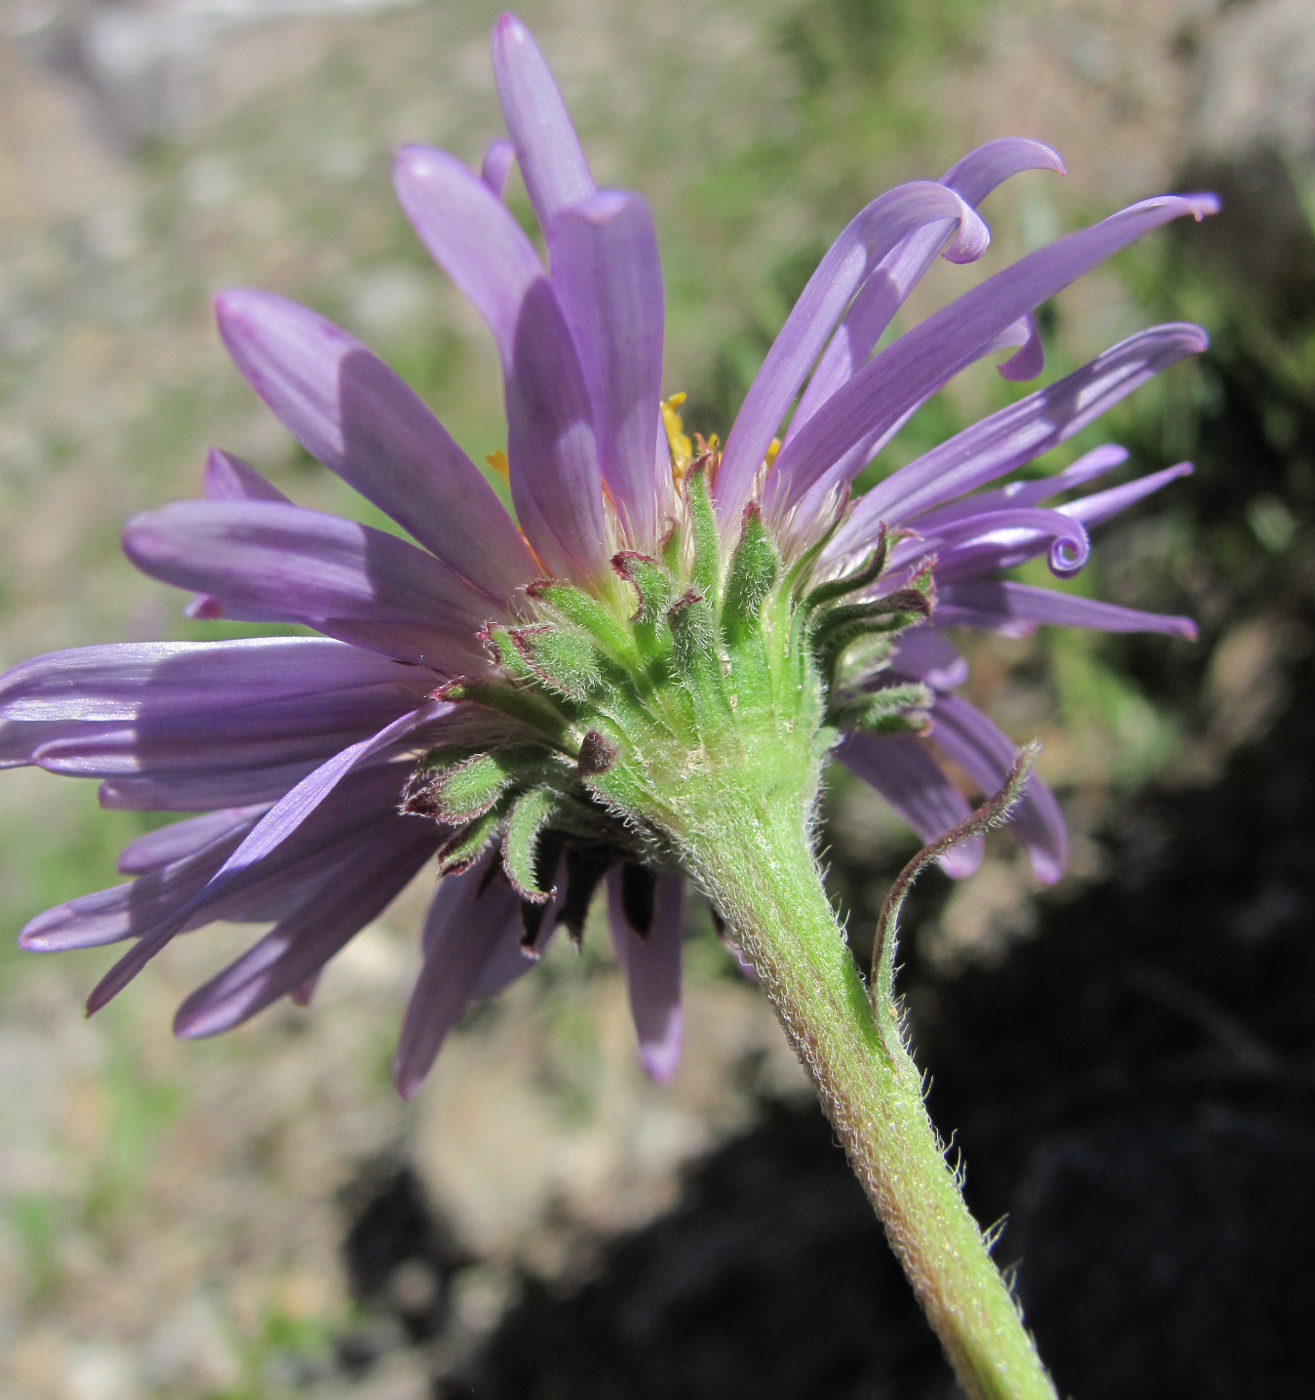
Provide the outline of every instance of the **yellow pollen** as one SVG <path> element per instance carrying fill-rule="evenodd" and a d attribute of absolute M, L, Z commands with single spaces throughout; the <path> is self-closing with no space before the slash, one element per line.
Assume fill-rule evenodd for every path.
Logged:
<path fill-rule="evenodd" d="M 782 444 L 780 439 L 773 437 L 765 455 L 765 462 L 769 469 L 772 467 L 779 452 Z"/>
<path fill-rule="evenodd" d="M 679 486 L 685 475 L 693 458 L 694 448 L 691 439 L 683 432 L 683 420 L 677 410 L 685 403 L 687 395 L 683 392 L 677 392 L 661 402 L 660 406 L 664 430 L 668 441 L 674 482 Z"/>
<path fill-rule="evenodd" d="M 509 480 L 509 467 L 507 455 L 505 451 L 500 450 L 486 455 L 485 460 L 490 469 L 505 480 Z"/>

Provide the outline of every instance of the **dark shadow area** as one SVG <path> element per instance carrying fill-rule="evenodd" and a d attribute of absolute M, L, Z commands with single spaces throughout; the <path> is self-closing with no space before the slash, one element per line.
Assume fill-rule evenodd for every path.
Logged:
<path fill-rule="evenodd" d="M 449 1315 L 449 1285 L 454 1271 L 466 1262 L 442 1221 L 432 1211 L 420 1182 L 408 1168 L 384 1161 L 368 1167 L 344 1195 L 343 1206 L 351 1222 L 341 1248 L 351 1296 L 367 1316 L 398 1323 L 401 1337 L 413 1345 L 426 1343 L 440 1333 Z M 400 1338 L 386 1327 L 364 1326 L 337 1339 L 338 1366 L 351 1373 L 363 1373 Z"/>
<path fill-rule="evenodd" d="M 679 1207 L 650 1226 L 609 1246 L 597 1278 L 563 1298 L 533 1280 L 472 1363 L 436 1384 L 435 1396 L 502 1400 L 572 1396 L 584 1400 L 656 1400 L 751 1395 L 766 1400 L 811 1396 L 850 1400 L 872 1396 L 947 1397 L 955 1393 L 951 1377 L 863 1195 L 818 1110 L 769 1104 L 759 1127 L 706 1159 L 691 1175 Z"/>

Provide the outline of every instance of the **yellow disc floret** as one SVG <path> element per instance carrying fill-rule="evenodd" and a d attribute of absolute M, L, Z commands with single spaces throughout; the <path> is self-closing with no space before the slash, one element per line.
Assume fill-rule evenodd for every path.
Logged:
<path fill-rule="evenodd" d="M 694 446 L 690 437 L 684 433 L 683 419 L 677 410 L 685 403 L 687 396 L 683 391 L 671 395 L 660 403 L 663 425 L 669 447 L 673 479 L 677 486 L 681 484 L 694 456 Z"/>

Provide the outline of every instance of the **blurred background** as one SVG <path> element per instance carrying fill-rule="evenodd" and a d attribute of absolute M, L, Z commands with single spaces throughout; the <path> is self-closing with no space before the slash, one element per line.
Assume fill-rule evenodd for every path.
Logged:
<path fill-rule="evenodd" d="M 1034 735 L 1073 832 L 1071 872 L 1042 894 L 1006 835 L 966 883 L 929 875 L 906 914 L 904 985 L 938 1123 L 962 1153 L 978 1218 L 1010 1220 L 999 1246 L 1065 1394 L 1285 1398 L 1314 1387 L 1315 1162 L 1315 823 L 1311 811 L 1315 433 L 1315 13 L 1303 0 L 682 0 L 526 0 L 522 7 L 562 85 L 600 184 L 643 189 L 655 208 L 668 298 L 665 390 L 689 392 L 687 424 L 723 435 L 766 347 L 826 245 L 861 204 L 900 179 L 933 177 L 986 138 L 1026 134 L 1057 146 L 1071 174 L 1020 176 L 984 206 L 995 240 L 979 268 L 938 267 L 909 312 L 920 315 L 1020 254 L 1128 202 L 1175 187 L 1219 190 L 1221 218 L 1156 234 L 1060 296 L 1043 318 L 1051 378 L 1154 319 L 1196 319 L 1214 338 L 1202 363 L 1176 368 L 1070 445 L 1123 441 L 1139 473 L 1191 457 L 1198 475 L 1105 530 L 1079 588 L 1115 602 L 1196 616 L 1200 642 L 1042 633 L 1026 641 L 971 640 L 972 696 L 1020 741 Z M 427 889 L 414 890 L 331 965 L 311 1012 L 279 1007 L 227 1039 L 180 1046 L 168 1034 L 173 1006 L 250 936 L 215 928 L 176 945 L 92 1022 L 80 1003 L 113 954 L 44 959 L 14 951 L 13 935 L 39 909 L 114 881 L 114 855 L 146 819 L 96 809 L 94 788 L 17 770 L 0 787 L 0 1392 L 14 1400 L 755 1396 L 784 1400 L 951 1396 L 955 1390 L 764 1002 L 736 974 L 700 910 L 690 915 L 686 1058 L 666 1091 L 638 1073 L 620 979 L 597 926 L 579 957 L 560 945 L 508 997 L 472 1013 L 411 1107 L 395 1100 L 388 1069 Z M 113 640 L 223 635 L 121 560 L 117 534 L 133 511 L 198 492 L 207 444 L 243 454 L 301 503 L 367 519 L 364 503 L 298 451 L 226 361 L 209 317 L 212 292 L 242 282 L 299 298 L 366 340 L 418 389 L 476 461 L 505 445 L 496 362 L 481 326 L 423 254 L 391 199 L 389 152 L 403 140 L 439 144 L 473 163 L 499 127 L 486 41 L 497 8 L 465 0 L 0 0 L 0 665 L 66 646 Z M 837 780 L 827 799 L 831 880 L 859 941 L 914 841 L 871 795 Z M 882 471 L 1021 392 L 981 366 L 917 416 Z"/>

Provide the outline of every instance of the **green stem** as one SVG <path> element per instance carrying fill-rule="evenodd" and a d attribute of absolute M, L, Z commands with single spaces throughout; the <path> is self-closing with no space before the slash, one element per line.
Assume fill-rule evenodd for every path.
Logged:
<path fill-rule="evenodd" d="M 763 983 L 793 1046 L 817 1087 L 823 1105 L 964 1388 L 974 1400 L 1055 1400 L 1056 1393 L 1006 1284 L 992 1260 L 978 1225 L 969 1213 L 924 1105 L 922 1078 L 904 1043 L 899 1007 L 887 993 L 873 1007 L 825 892 L 808 837 L 806 813 L 765 800 L 744 811 L 718 813 L 712 842 L 687 833 L 684 854 L 690 868 L 727 921 Z"/>

